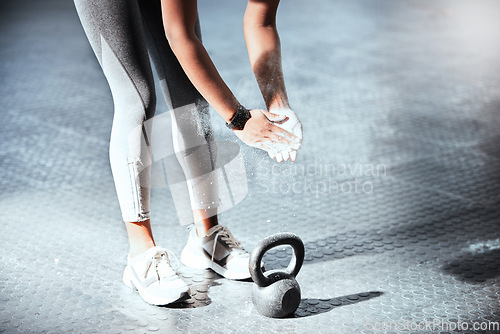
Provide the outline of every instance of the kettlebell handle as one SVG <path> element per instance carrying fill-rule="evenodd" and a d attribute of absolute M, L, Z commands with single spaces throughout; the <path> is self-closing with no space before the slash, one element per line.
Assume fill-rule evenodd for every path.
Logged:
<path fill-rule="evenodd" d="M 265 253 L 272 248 L 282 245 L 290 245 L 293 250 L 293 255 L 291 261 L 284 272 L 294 277 L 298 274 L 302 266 L 305 254 L 305 248 L 301 239 L 295 234 L 288 232 L 282 232 L 266 237 L 260 241 L 250 255 L 249 266 L 251 276 L 253 280 L 258 286 L 263 287 L 271 285 L 274 281 L 265 276 L 262 271 L 261 262 Z"/>

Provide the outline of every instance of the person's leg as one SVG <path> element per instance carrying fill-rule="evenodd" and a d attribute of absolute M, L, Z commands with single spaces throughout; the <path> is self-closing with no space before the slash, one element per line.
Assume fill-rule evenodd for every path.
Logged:
<path fill-rule="evenodd" d="M 113 97 L 115 108 L 110 143 L 110 162 L 123 218 L 125 222 L 130 242 L 130 252 L 122 279 L 126 285 L 137 290 L 143 299 L 151 304 L 162 305 L 176 301 L 189 293 L 189 288 L 170 265 L 169 251 L 155 246 L 151 230 L 149 209 L 150 173 L 151 161 L 145 120 L 153 117 L 155 107 L 154 82 L 143 32 L 140 11 L 136 0 L 75 0 L 77 11 L 87 36 L 108 81 Z"/>
<path fill-rule="evenodd" d="M 208 230 L 218 224 L 217 213 L 217 207 L 219 203 L 216 171 L 216 147 L 210 122 L 208 104 L 190 82 L 172 51 L 165 36 L 161 14 L 161 5 L 159 1 L 151 0 L 141 0 L 139 4 L 144 18 L 147 40 L 150 52 L 159 76 L 161 87 L 169 107 L 172 111 L 173 141 L 176 156 L 183 170 L 188 188 L 195 226 L 199 236 L 205 235 Z M 197 22 L 196 31 L 197 35 L 201 40 L 201 31 Z"/>
<path fill-rule="evenodd" d="M 130 242 L 130 255 L 134 256 L 154 246 L 149 217 L 149 182 L 150 173 L 147 144 L 143 139 L 143 122 L 154 115 L 155 107 L 154 82 L 144 39 L 140 14 L 136 1 L 124 0 L 75 0 L 75 4 L 84 29 L 111 88 L 115 107 L 109 152 L 112 171 L 123 218 L 125 222 Z"/>
<path fill-rule="evenodd" d="M 243 249 L 238 241 L 232 236 L 227 227 L 218 225 L 217 210 L 220 201 L 218 195 L 216 156 L 216 147 L 210 122 L 208 104 L 190 82 L 169 46 L 163 27 L 160 2 L 156 0 L 140 0 L 140 4 L 146 26 L 149 48 L 158 73 L 163 91 L 168 105 L 172 112 L 173 143 L 177 158 L 183 170 L 187 182 L 193 215 L 196 228 L 191 230 L 188 241 L 181 254 L 181 261 L 189 267 L 203 269 L 210 268 L 226 278 L 237 279 L 246 279 L 250 277 L 249 270 L 249 254 Z M 195 28 L 197 35 L 201 40 L 201 34 L 198 21 Z"/>
<path fill-rule="evenodd" d="M 196 230 L 198 236 L 205 236 L 210 229 L 218 224 L 217 208 L 213 209 L 214 210 L 208 209 L 203 209 L 193 210 L 194 222 Z"/>
<path fill-rule="evenodd" d="M 125 222 L 125 224 L 128 236 L 130 248 L 130 252 L 129 253 L 131 257 L 139 254 L 155 246 L 155 244 L 152 232 L 150 220 L 149 219 L 144 221 L 138 222 Z"/>

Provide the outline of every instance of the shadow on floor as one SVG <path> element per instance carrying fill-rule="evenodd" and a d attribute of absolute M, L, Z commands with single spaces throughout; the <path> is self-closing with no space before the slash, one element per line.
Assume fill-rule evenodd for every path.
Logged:
<path fill-rule="evenodd" d="M 474 254 L 468 252 L 461 257 L 449 262 L 442 267 L 443 271 L 458 278 L 459 280 L 471 283 L 478 283 L 486 281 L 487 279 L 494 278 L 500 275 L 500 249 L 494 249 Z"/>
<path fill-rule="evenodd" d="M 190 285 L 190 296 L 186 298 L 175 303 L 170 304 L 163 307 L 170 308 L 182 309 L 193 308 L 199 308 L 207 306 L 211 304 L 211 300 L 208 295 L 210 287 L 221 285 L 222 284 L 216 281 L 222 277 L 215 275 L 211 275 L 210 277 L 206 277 L 208 276 L 193 279 Z"/>
<path fill-rule="evenodd" d="M 498 238 L 498 211 L 475 207 L 461 209 L 452 214 L 446 214 L 442 217 L 426 218 L 415 218 L 403 224 L 382 230 L 356 230 L 327 237 L 305 244 L 306 250 L 304 265 L 319 262 L 346 258 L 359 255 L 369 255 L 388 252 L 403 253 L 405 258 L 410 257 L 412 261 L 438 260 L 446 273 L 456 276 L 463 280 L 473 282 L 481 282 L 500 275 L 500 249 L 487 249 L 475 254 L 466 253 L 457 259 L 457 254 L 463 254 L 462 249 L 470 244 L 474 240 L 490 240 Z M 289 247 L 282 247 L 269 250 L 264 257 L 264 261 L 268 270 L 286 268 L 290 261 L 293 250 Z"/>
<path fill-rule="evenodd" d="M 298 309 L 292 317 L 296 318 L 301 317 L 306 317 L 328 312 L 335 308 L 353 304 L 371 299 L 377 297 L 381 296 L 384 292 L 376 291 L 372 291 L 370 292 L 363 292 L 339 297 L 331 298 L 326 298 L 314 299 L 308 298 L 302 299 Z"/>

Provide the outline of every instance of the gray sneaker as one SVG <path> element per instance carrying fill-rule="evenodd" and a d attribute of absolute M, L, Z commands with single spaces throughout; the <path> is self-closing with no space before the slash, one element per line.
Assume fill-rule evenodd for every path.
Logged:
<path fill-rule="evenodd" d="M 231 279 L 241 280 L 250 278 L 249 267 L 249 253 L 243 249 L 239 241 L 236 240 L 225 226 L 218 225 L 211 228 L 204 237 L 198 237 L 195 227 L 191 225 L 188 241 L 181 254 L 181 262 L 188 267 L 200 269 L 211 269 L 222 276 Z"/>

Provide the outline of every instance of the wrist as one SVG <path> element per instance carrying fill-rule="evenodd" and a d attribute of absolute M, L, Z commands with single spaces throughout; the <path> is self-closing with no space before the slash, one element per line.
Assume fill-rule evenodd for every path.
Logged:
<path fill-rule="evenodd" d="M 278 114 L 282 112 L 292 111 L 293 110 L 289 107 L 279 106 L 280 107 L 276 106 L 275 107 L 271 107 L 267 110 L 270 112 L 274 113 L 278 113 Z"/>
<path fill-rule="evenodd" d="M 226 125 L 229 129 L 234 130 L 243 130 L 247 121 L 251 118 L 251 115 L 250 110 L 247 109 L 241 105 L 239 105 L 237 109 L 232 116 L 226 123 Z"/>
<path fill-rule="evenodd" d="M 290 105 L 287 100 L 279 97 L 277 97 L 271 101 L 267 106 L 269 111 L 274 110 L 284 110 L 291 109 Z"/>

